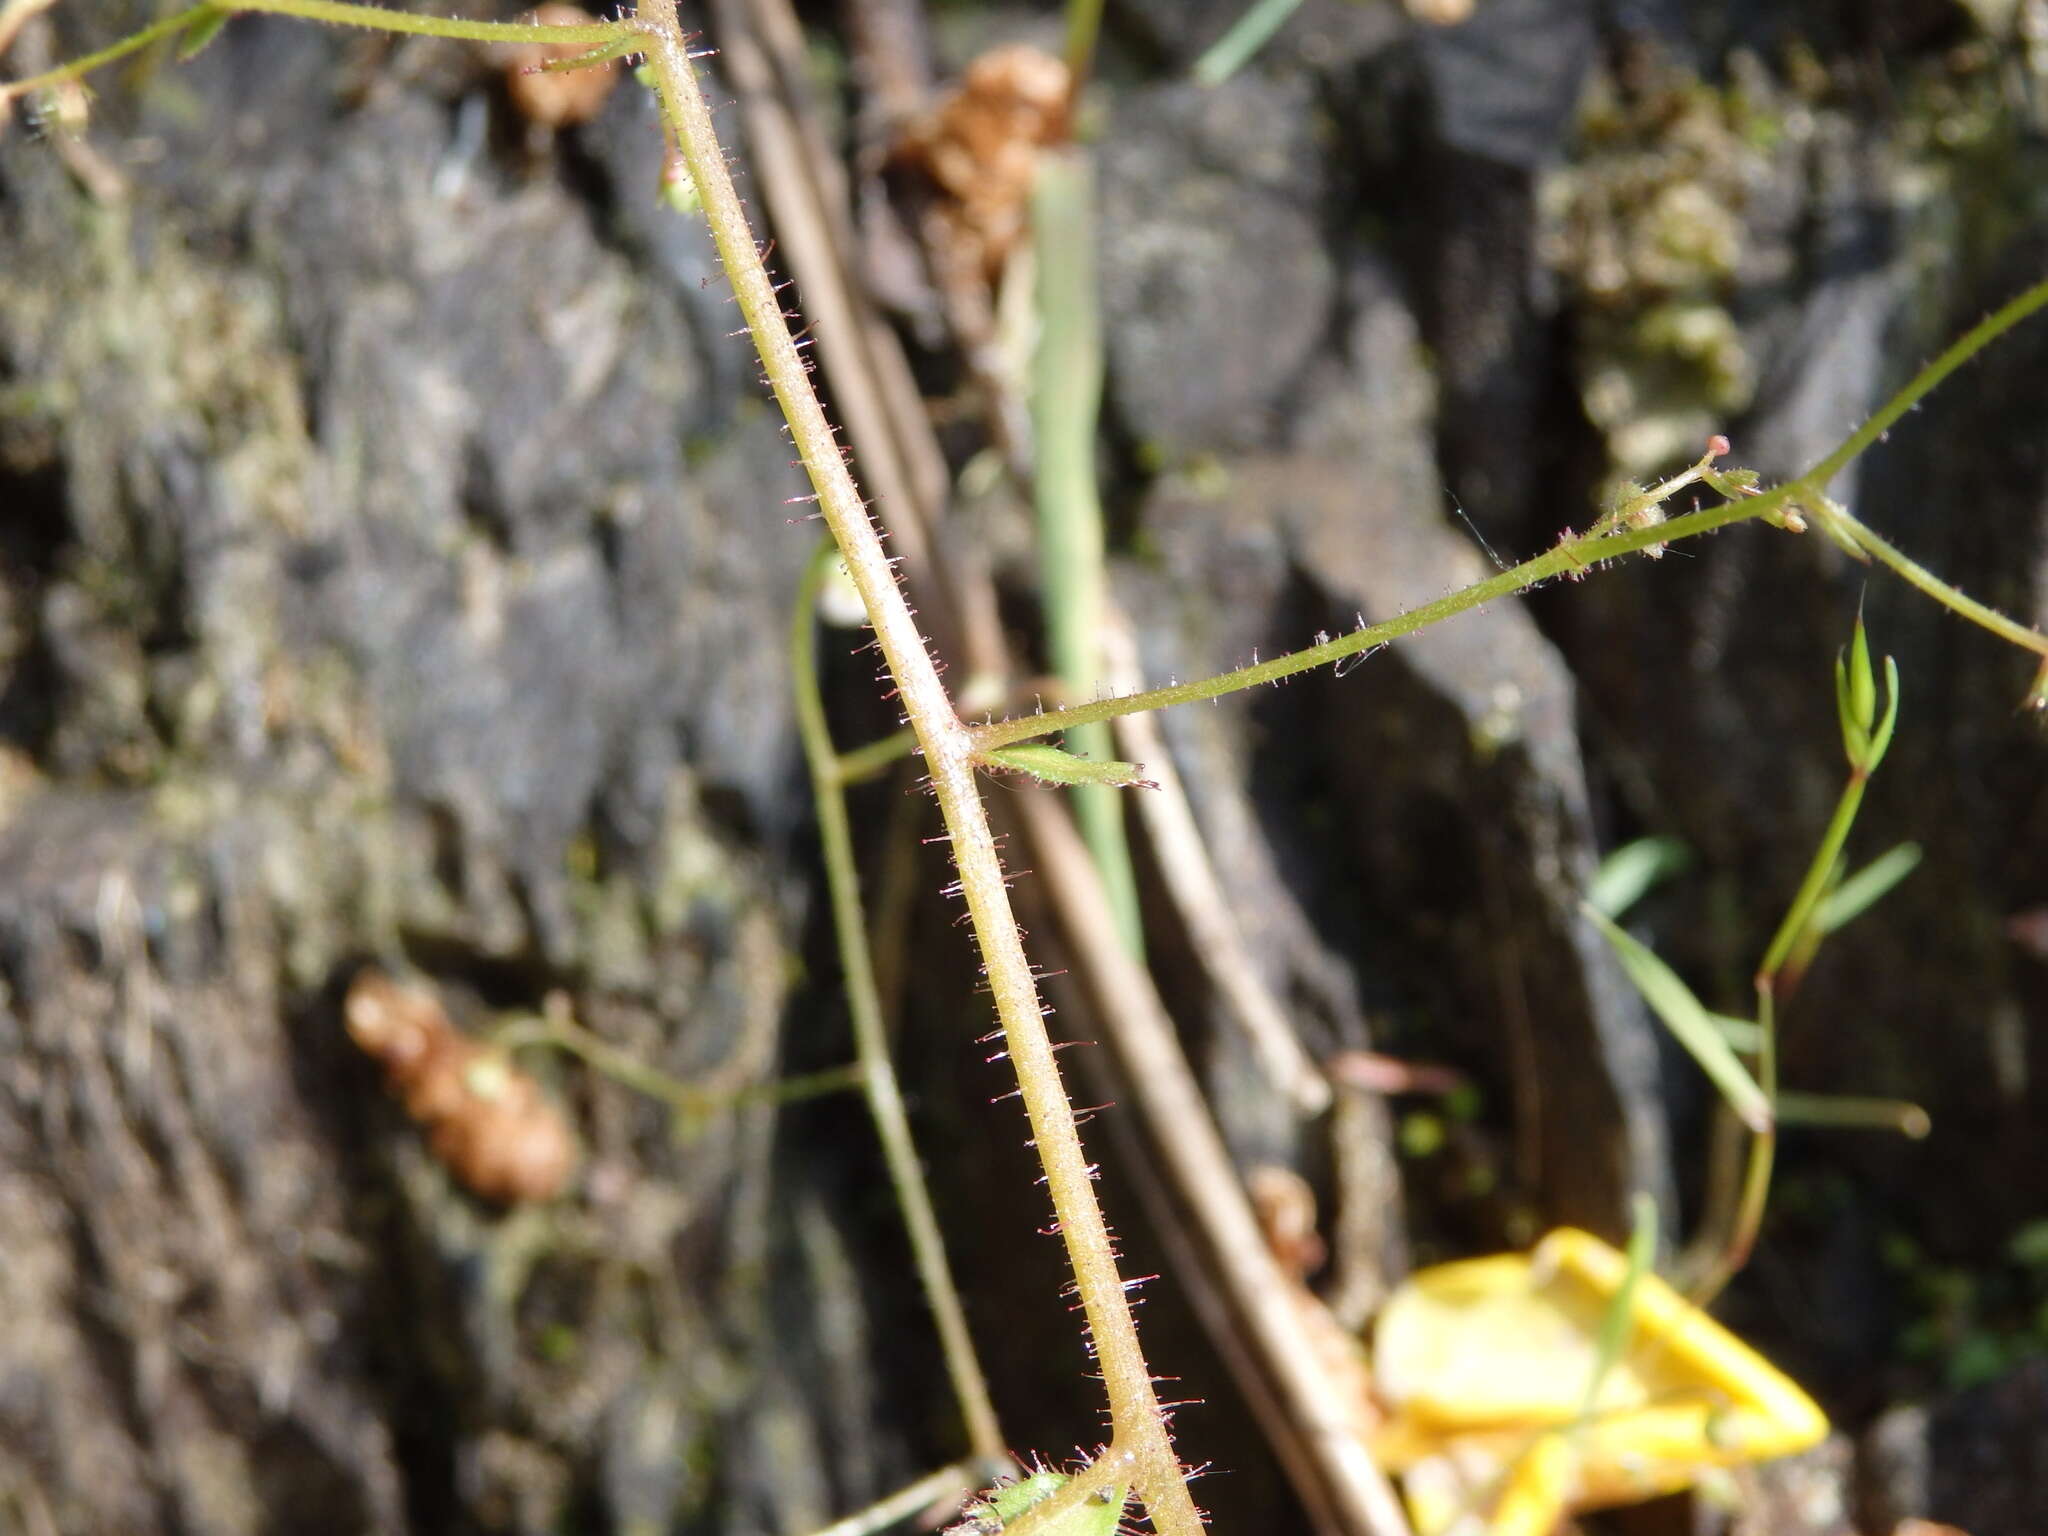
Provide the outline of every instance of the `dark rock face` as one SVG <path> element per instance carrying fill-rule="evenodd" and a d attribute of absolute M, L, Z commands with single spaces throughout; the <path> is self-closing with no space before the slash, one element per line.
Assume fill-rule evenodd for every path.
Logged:
<path fill-rule="evenodd" d="M 49 150 L 14 132 L 0 148 L 0 369 L 7 379 L 8 824 L 1 838 L 9 1274 L 10 1462 L 64 1529 L 545 1529 L 586 1504 L 622 1522 L 716 1516 L 702 1444 L 751 1435 L 714 1379 L 767 1317 L 754 1281 L 713 1260 L 731 1213 L 764 1200 L 770 1126 L 758 1110 L 718 1116 L 685 1153 L 659 1105 L 545 1062 L 589 1142 L 584 1198 L 546 1214 L 479 1215 L 427 1160 L 340 1033 L 333 982 L 370 953 L 456 981 L 476 1020 L 569 986 L 585 1019 L 653 1065 L 733 1091 L 774 1074 L 790 933 L 768 854 L 798 822 L 782 616 L 808 540 L 780 507 L 798 489 L 778 425 L 737 379 L 703 230 L 672 219 L 654 242 L 609 211 L 642 201 L 660 156 L 645 98 L 627 91 L 569 158 L 508 150 L 487 83 L 459 50 L 402 48 L 379 61 L 318 28 L 239 23 L 193 65 L 110 97 L 132 201 L 93 207 Z M 822 1518 L 831 1496 L 782 1476 L 761 1529 Z M 374 105 L 348 99 L 372 63 Z M 165 175 L 124 157 L 153 144 Z"/>
<path fill-rule="evenodd" d="M 566 1058 L 529 1055 L 585 1141 L 582 1185 L 548 1211 L 489 1212 L 453 1189 L 341 1033 L 339 993 L 364 960 L 427 974 L 473 1030 L 535 1012 L 552 990 L 614 1047 L 720 1097 L 847 1056 L 815 920 L 785 666 L 786 607 L 812 534 L 782 506 L 801 489 L 697 224 L 653 209 L 661 140 L 643 92 L 624 84 L 595 124 L 536 144 L 471 53 L 244 17 L 193 62 L 106 82 L 87 148 L 127 186 L 121 198 L 18 129 L 0 137 L 0 1482 L 63 1531 L 807 1529 L 958 1450 L 857 1108 L 731 1109 L 689 1120 Z M 1242 8 L 1130 0 L 1105 51 L 1112 99 L 1099 159 L 1118 586 L 1152 675 L 1220 669 L 1431 600 L 1511 560 L 1591 521 L 1601 480 L 1710 421 L 1768 476 L 1799 471 L 1951 334 L 2042 271 L 2038 137 L 2000 103 L 2022 51 L 1913 4 L 1862 8 L 1852 37 L 1829 7 L 1635 7 L 1483 0 L 1469 29 L 1423 30 L 1391 7 L 1308 3 L 1253 70 L 1213 92 L 1170 78 Z M 1827 951 L 1787 1012 L 1787 1086 L 1919 1100 L 1937 1128 L 1923 1145 L 1840 1131 L 1788 1131 L 1779 1203 L 1729 1316 L 1855 1423 L 1940 1377 L 1920 1272 L 1978 1264 L 2043 1208 L 2045 967 L 2005 937 L 2007 916 L 2047 905 L 2048 762 L 2020 657 L 1819 542 L 1748 528 L 1465 619 L 1347 671 L 1161 722 L 1259 963 L 1316 1050 L 1371 1045 L 1460 1070 L 1480 1109 L 1405 1171 L 1421 1251 L 1490 1246 L 1563 1218 L 1615 1231 L 1631 1191 L 1654 1191 L 1674 1235 L 1699 1214 L 1708 1098 L 1574 912 L 1598 856 L 1641 832 L 1682 837 L 1697 866 L 1635 913 L 1640 931 L 1718 1008 L 1749 1009 L 1748 978 L 1842 782 L 1827 669 L 1858 602 L 1902 672 L 1907 708 L 1851 857 L 1916 837 L 1926 865 Z M 1013 1122 L 990 1110 L 973 964 L 930 865 L 878 876 L 926 1147 L 1019 1446 L 1065 1447 L 1095 1411 Z M 1915 413 L 1835 492 L 1940 574 L 2022 620 L 2042 621 L 2046 328 L 2037 320 Z M 1167 978 L 1238 1153 L 1316 1165 L 1319 1152 L 1224 1032 L 1192 963 Z M 1248 1417 L 1187 1413 L 1183 1449 L 1245 1474 L 1204 1485 L 1226 1528 L 1292 1528 Z M 75 56 L 155 11 L 128 3 L 57 7 L 21 45 Z M 1982 1453 L 1959 1406 L 1923 1437 L 1921 1489 L 1956 1489 Z M 892 787 L 865 803 L 875 868 L 920 812 Z M 1163 1286 L 1153 1308 L 1168 1371 L 1200 1358 Z M 845 710 L 885 722 L 854 663 Z"/>

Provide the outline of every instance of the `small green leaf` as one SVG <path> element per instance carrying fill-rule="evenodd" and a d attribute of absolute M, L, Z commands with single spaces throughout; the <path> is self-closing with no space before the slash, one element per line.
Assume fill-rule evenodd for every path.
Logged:
<path fill-rule="evenodd" d="M 1654 886 L 1688 867 L 1693 859 L 1688 846 L 1679 839 L 1668 835 L 1638 838 L 1611 852 L 1601 863 L 1585 895 L 1588 902 L 1608 918 L 1617 918 Z"/>
<path fill-rule="evenodd" d="M 230 18 L 231 11 L 214 6 L 207 6 L 197 12 L 181 32 L 176 52 L 177 61 L 183 62 L 193 58 L 212 42 Z"/>
<path fill-rule="evenodd" d="M 991 1490 L 985 1498 L 969 1506 L 966 1513 L 975 1520 L 997 1522 L 995 1529 L 1000 1530 L 1063 1487 L 1069 1478 L 1060 1472 L 1042 1471 Z M 1122 1488 L 1104 1488 L 1085 1500 L 1081 1505 L 1044 1528 L 1045 1536 L 1115 1536 L 1128 1493 Z"/>
<path fill-rule="evenodd" d="M 1714 1018 L 1685 984 L 1660 958 L 1590 905 L 1582 901 L 1581 907 L 1609 941 L 1634 985 L 1671 1032 L 1713 1082 L 1745 1126 L 1760 1134 L 1769 1131 L 1773 1117 L 1768 1100 L 1715 1024 Z"/>
<path fill-rule="evenodd" d="M 1701 478 L 1709 487 L 1728 500 L 1737 500 L 1757 493 L 1762 476 L 1754 469 L 1738 468 L 1724 471 L 1702 469 Z"/>
<path fill-rule="evenodd" d="M 1916 868 L 1922 857 L 1922 851 L 1918 844 L 1908 842 L 1896 846 L 1839 884 L 1819 903 L 1811 924 L 1823 934 L 1834 932 L 1872 906 Z"/>
<path fill-rule="evenodd" d="M 984 764 L 993 769 L 1023 773 L 1042 782 L 1053 784 L 1156 788 L 1156 783 L 1144 777 L 1143 765 L 1124 761 L 1086 759 L 1044 743 L 1026 743 L 993 749 L 982 756 Z"/>

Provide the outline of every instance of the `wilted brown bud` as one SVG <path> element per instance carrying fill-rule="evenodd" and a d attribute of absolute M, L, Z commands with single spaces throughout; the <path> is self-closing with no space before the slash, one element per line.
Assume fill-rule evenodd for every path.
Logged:
<path fill-rule="evenodd" d="M 382 1063 L 389 1086 L 425 1133 L 430 1149 L 468 1189 L 484 1199 L 501 1204 L 552 1199 L 563 1191 L 578 1162 L 574 1140 L 563 1117 L 542 1095 L 537 1084 L 502 1055 L 461 1035 L 434 998 L 374 970 L 361 973 L 350 986 L 344 1010 L 348 1032 L 358 1046 Z"/>
<path fill-rule="evenodd" d="M 1010 45 L 982 54 L 969 65 L 961 85 L 927 117 L 909 128 L 894 152 L 899 164 L 921 168 L 942 195 L 961 259 L 993 280 L 1023 229 L 1039 151 L 1067 136 L 1073 84 L 1066 65 L 1057 58 L 1027 45 Z"/>
<path fill-rule="evenodd" d="M 591 50 L 589 44 L 524 44 L 511 46 L 503 50 L 507 92 L 519 114 L 539 128 L 554 129 L 588 122 L 599 113 L 617 81 L 617 60 L 573 70 L 545 72 L 542 67 L 549 62 L 572 59 Z M 536 24 L 546 26 L 590 25 L 599 19 L 575 6 L 559 3 L 538 5 L 530 19 Z"/>

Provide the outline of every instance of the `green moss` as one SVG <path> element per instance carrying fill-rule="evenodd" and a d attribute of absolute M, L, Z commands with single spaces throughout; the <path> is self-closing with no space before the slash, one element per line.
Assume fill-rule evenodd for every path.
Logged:
<path fill-rule="evenodd" d="M 1753 397 L 1756 368 L 1727 306 L 1744 251 L 1743 209 L 1748 189 L 1762 169 L 1761 145 L 1776 144 L 1783 135 L 1782 113 L 1767 81 L 1756 68 L 1730 69 L 1736 83 L 1721 91 L 1676 68 L 1644 63 L 1624 86 L 1608 74 L 1598 78 L 1582 113 L 1578 157 L 1544 187 L 1545 256 L 1568 287 L 1579 320 L 1576 363 L 1586 415 L 1607 437 L 1611 465 L 1619 477 L 1643 477 L 1696 455 L 1706 436 Z"/>

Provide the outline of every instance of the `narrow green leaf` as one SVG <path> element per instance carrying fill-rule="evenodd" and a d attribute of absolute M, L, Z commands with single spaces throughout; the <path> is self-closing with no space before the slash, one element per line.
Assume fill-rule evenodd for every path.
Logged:
<path fill-rule="evenodd" d="M 1617 918 L 1656 885 L 1687 868 L 1692 861 L 1691 851 L 1680 839 L 1668 836 L 1640 837 L 1616 849 L 1602 861 L 1586 893 L 1586 899 L 1606 917 Z"/>
<path fill-rule="evenodd" d="M 1090 760 L 1043 743 L 1027 743 L 993 749 L 982 756 L 985 767 L 1022 773 L 1046 783 L 1062 785 L 1101 785 L 1119 787 L 1157 788 L 1156 783 L 1144 777 L 1144 765 L 1118 760 Z"/>
<path fill-rule="evenodd" d="M 1710 1020 L 1723 1039 L 1734 1049 L 1745 1054 L 1754 1054 L 1762 1048 L 1764 1033 L 1762 1027 L 1756 1022 L 1710 1011 Z"/>
<path fill-rule="evenodd" d="M 1781 1092 L 1776 1102 L 1779 1123 L 1885 1130 L 1895 1132 L 1912 1140 L 1923 1140 L 1931 1131 L 1931 1118 L 1923 1107 L 1910 1101 L 1845 1095 Z"/>
<path fill-rule="evenodd" d="M 1816 510 L 1815 520 L 1822 531 L 1852 558 L 1866 565 L 1870 560 L 1870 554 L 1838 517 L 1828 514 L 1835 509 L 1835 504 L 1824 499 Z"/>
<path fill-rule="evenodd" d="M 600 45 L 586 52 L 567 57 L 548 59 L 539 66 L 543 73 L 563 73 L 576 71 L 610 62 L 627 55 L 638 53 L 645 46 L 644 39 L 636 34 Z"/>
<path fill-rule="evenodd" d="M 1598 1410 L 1599 1395 L 1606 1378 L 1626 1352 L 1633 1324 L 1633 1304 L 1640 1279 L 1653 1268 L 1657 1239 L 1658 1213 L 1654 1197 L 1638 1191 L 1632 1198 L 1632 1227 L 1626 1254 L 1628 1263 L 1622 1282 L 1603 1313 L 1596 1341 L 1595 1364 L 1580 1411 L 1580 1424 L 1588 1423 Z"/>
<path fill-rule="evenodd" d="M 1744 1067 L 1706 1009 L 1683 981 L 1654 953 L 1584 901 L 1581 907 L 1609 941 L 1631 980 L 1661 1020 L 1714 1083 L 1745 1126 L 1762 1135 L 1772 1124 L 1771 1106 L 1757 1082 Z"/>
<path fill-rule="evenodd" d="M 1896 846 L 1841 882 L 1819 903 L 1811 924 L 1823 934 L 1834 932 L 1872 906 L 1915 869 L 1923 856 L 1919 844 L 1908 842 Z"/>
<path fill-rule="evenodd" d="M 193 58 L 212 42 L 230 18 L 231 13 L 225 9 L 209 6 L 195 14 L 182 30 L 176 50 L 177 61 L 183 62 Z"/>
<path fill-rule="evenodd" d="M 1884 716 L 1871 738 L 1864 762 L 1865 773 L 1875 772 L 1889 748 L 1899 709 L 1898 675 L 1895 660 L 1888 655 L 1885 661 L 1887 693 L 1887 704 Z"/>

